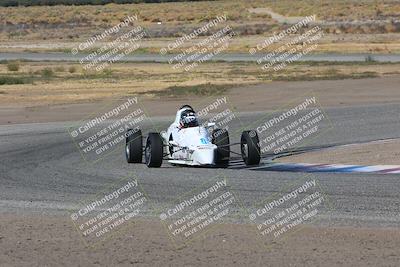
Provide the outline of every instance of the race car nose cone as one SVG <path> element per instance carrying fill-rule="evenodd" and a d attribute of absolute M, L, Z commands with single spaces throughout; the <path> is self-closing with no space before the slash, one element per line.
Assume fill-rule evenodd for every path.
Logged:
<path fill-rule="evenodd" d="M 201 149 L 196 149 L 193 154 L 193 159 L 199 163 L 199 164 L 203 165 L 209 164 L 213 164 L 214 162 L 214 149 L 210 148 L 199 148 Z"/>

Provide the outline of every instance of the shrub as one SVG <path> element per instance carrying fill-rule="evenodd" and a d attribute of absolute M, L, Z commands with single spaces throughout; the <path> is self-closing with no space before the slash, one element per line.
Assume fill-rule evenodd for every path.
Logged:
<path fill-rule="evenodd" d="M 54 73 L 52 69 L 50 68 L 44 68 L 43 70 L 42 68 L 41 74 L 43 78 L 49 78 L 55 75 L 54 74 Z"/>
<path fill-rule="evenodd" d="M 20 63 L 17 61 L 11 61 L 13 62 L 9 62 L 7 65 L 7 69 L 10 71 L 18 71 L 20 68 Z"/>
<path fill-rule="evenodd" d="M 113 70 L 111 69 L 103 69 L 103 76 L 106 77 L 111 77 L 113 73 Z"/>
<path fill-rule="evenodd" d="M 27 82 L 27 81 L 20 77 L 4 76 L 0 76 L 0 85 L 6 85 L 19 84 L 23 84 Z"/>
<path fill-rule="evenodd" d="M 76 68 L 75 66 L 70 66 L 68 70 L 70 74 L 71 73 L 75 73 L 77 69 Z"/>

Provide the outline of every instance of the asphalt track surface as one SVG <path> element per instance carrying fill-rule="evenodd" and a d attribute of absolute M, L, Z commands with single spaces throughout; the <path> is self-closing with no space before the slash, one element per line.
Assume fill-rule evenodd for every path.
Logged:
<path fill-rule="evenodd" d="M 221 169 L 174 167 L 166 163 L 160 168 L 148 168 L 142 164 L 127 164 L 122 147 L 113 154 L 94 164 L 88 164 L 83 160 L 66 130 L 66 122 L 5 125 L 0 126 L 0 212 L 9 212 L 21 214 L 30 213 L 38 213 L 46 215 L 59 214 L 70 215 L 69 209 L 79 208 L 79 201 L 89 198 L 102 191 L 107 186 L 124 177 L 136 177 L 156 209 L 146 211 L 145 216 L 158 217 L 157 210 L 173 205 L 176 198 L 208 181 L 212 182 L 219 177 L 226 177 L 231 188 L 239 197 L 245 208 L 252 208 L 256 202 L 282 190 L 286 185 L 303 177 L 304 173 L 257 171 L 248 170 L 244 165 L 241 169 Z M 396 227 L 400 226 L 400 175 L 375 174 L 313 173 L 323 188 L 331 203 L 331 209 L 323 211 L 313 223 L 322 225 Z M 400 137 L 400 105 L 396 104 L 376 105 L 325 109 L 333 125 L 329 132 L 319 135 L 312 143 L 299 148 L 306 149 L 341 144 Z M 253 121 L 266 113 L 260 112 L 238 113 L 242 121 Z M 173 117 L 156 117 L 152 120 L 161 128 L 171 121 Z M 247 215 L 243 214 L 237 221 L 246 223 Z M 231 141 L 239 140 L 238 135 L 232 134 Z"/>

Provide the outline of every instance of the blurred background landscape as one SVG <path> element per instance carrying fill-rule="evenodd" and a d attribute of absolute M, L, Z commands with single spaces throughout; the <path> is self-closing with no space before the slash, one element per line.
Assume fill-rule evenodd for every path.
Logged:
<path fill-rule="evenodd" d="M 319 1 L 310 0 L 292 1 L 288 0 L 276 1 L 246 0 L 190 1 L 102 0 L 7 0 L 0 3 L 0 79 L 0 104 L 5 105 L 15 105 L 30 106 L 94 101 L 108 97 L 150 92 L 154 96 L 156 91 L 164 91 L 163 95 L 210 94 L 235 87 L 276 81 L 325 80 L 353 79 L 395 76 L 400 74 L 399 60 L 390 60 L 400 53 L 400 1 L 353 0 Z M 168 63 L 151 60 L 132 62 L 120 61 L 101 71 L 87 71 L 75 60 L 62 60 L 66 56 L 71 56 L 71 49 L 121 22 L 127 17 L 138 14 L 136 23 L 145 29 L 146 35 L 132 55 L 158 55 L 161 48 L 202 26 L 219 16 L 225 15 L 227 20 L 195 39 L 187 42 L 173 53 L 178 53 L 229 24 L 235 34 L 225 52 L 234 59 L 243 54 L 249 55 L 249 50 L 270 36 L 286 29 L 306 16 L 315 15 L 316 19 L 296 34 L 302 33 L 318 24 L 324 34 L 311 54 L 327 56 L 334 60 L 318 60 L 294 62 L 279 72 L 261 70 L 260 66 L 251 61 L 217 60 L 207 62 L 189 72 L 172 69 Z M 294 37 L 290 35 L 264 49 L 261 53 L 268 53 Z M 88 53 L 115 39 L 116 35 L 111 35 L 95 44 Z M 334 61 L 338 55 L 357 55 L 359 60 L 345 59 Z M 56 59 L 40 58 L 42 53 L 52 53 Z M 389 60 L 376 60 L 377 55 L 387 56 Z M 40 59 L 30 60 L 25 57 L 34 54 Z M 118 35 L 128 32 L 132 27 L 125 27 Z"/>

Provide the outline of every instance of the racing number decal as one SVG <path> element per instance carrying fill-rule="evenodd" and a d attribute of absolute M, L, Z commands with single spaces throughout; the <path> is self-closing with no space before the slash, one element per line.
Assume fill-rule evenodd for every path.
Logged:
<path fill-rule="evenodd" d="M 208 144 L 208 142 L 205 138 L 201 138 L 200 140 L 202 144 Z"/>

